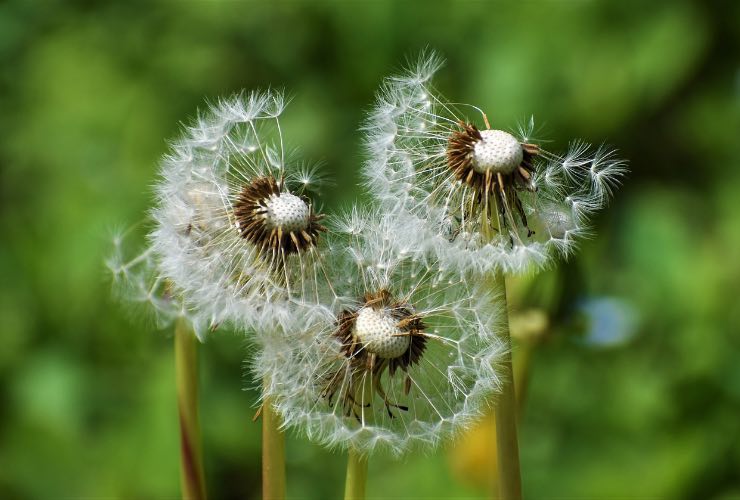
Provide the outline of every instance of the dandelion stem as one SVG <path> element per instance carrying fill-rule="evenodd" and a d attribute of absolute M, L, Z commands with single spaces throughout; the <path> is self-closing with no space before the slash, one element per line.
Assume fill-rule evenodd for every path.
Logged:
<path fill-rule="evenodd" d="M 206 491 L 203 467 L 198 406 L 198 391 L 197 340 L 193 332 L 188 326 L 185 321 L 181 319 L 175 324 L 175 353 L 176 377 L 180 430 L 181 456 L 181 480 L 182 498 L 190 500 L 206 500 Z"/>
<path fill-rule="evenodd" d="M 285 449 L 284 435 L 279 429 L 280 419 L 273 409 L 270 398 L 265 398 L 262 408 L 262 466 L 263 500 L 284 499 L 286 496 Z"/>
<path fill-rule="evenodd" d="M 367 456 L 361 454 L 351 447 L 348 454 L 348 461 L 345 488 L 345 500 L 364 500 L 366 495 L 367 468 L 368 466 Z"/>
<path fill-rule="evenodd" d="M 512 367 L 511 340 L 509 329 L 504 275 L 500 272 L 496 272 L 493 277 L 494 285 L 503 292 L 503 302 L 506 313 L 501 332 L 502 340 L 506 343 L 507 351 L 501 364 L 503 386 L 495 409 L 498 463 L 499 491 L 501 500 L 521 500 L 521 481 L 517 429 L 517 418 L 518 412 Z"/>
<path fill-rule="evenodd" d="M 492 287 L 500 293 L 504 312 L 504 319 L 500 332 L 501 338 L 505 345 L 506 352 L 500 365 L 503 383 L 501 392 L 495 410 L 496 441 L 499 495 L 500 500 L 518 500 L 522 499 L 521 488 L 521 479 L 517 431 L 517 420 L 518 412 L 512 365 L 511 342 L 506 294 L 505 275 L 500 271 L 495 271 L 490 277 Z M 489 215 L 489 210 L 498 210 L 494 203 L 489 207 L 487 203 L 481 215 L 481 233 L 486 242 L 492 239 L 493 232 Z"/>

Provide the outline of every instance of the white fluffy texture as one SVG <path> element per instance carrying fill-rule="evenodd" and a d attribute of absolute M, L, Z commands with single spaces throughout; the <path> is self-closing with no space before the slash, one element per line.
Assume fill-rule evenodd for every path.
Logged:
<path fill-rule="evenodd" d="M 214 104 L 183 132 L 161 164 L 160 179 L 156 186 L 157 204 L 152 213 L 156 228 L 149 234 L 160 275 L 171 282 L 176 292 L 184 298 L 187 308 L 199 316 L 196 325 L 207 325 L 211 328 L 228 321 L 240 328 L 252 328 L 259 331 L 281 324 L 290 325 L 297 320 L 291 311 L 293 301 L 313 303 L 317 300 L 313 284 L 318 282 L 320 264 L 316 247 L 300 255 L 275 252 L 267 253 L 240 236 L 234 214 L 234 207 L 243 186 L 258 177 L 271 176 L 279 180 L 285 177 L 287 189 L 280 198 L 272 200 L 269 218 L 275 223 L 283 222 L 295 226 L 307 220 L 310 209 L 298 196 L 311 184 L 311 169 L 287 162 L 279 120 L 285 105 L 283 94 L 268 91 L 237 95 Z M 197 333 L 202 339 L 208 328 L 197 328 Z"/>
<path fill-rule="evenodd" d="M 626 171 L 626 162 L 615 158 L 613 151 L 600 147 L 594 149 L 581 142 L 573 142 L 562 157 L 546 151 L 534 159 L 536 192 L 519 191 L 518 196 L 534 235 L 528 236 L 520 226 L 515 208 L 507 218 L 503 230 L 493 229 L 493 237 L 485 239 L 480 217 L 469 215 L 474 194 L 468 185 L 457 180 L 447 164 L 447 146 L 450 135 L 459 128 L 459 120 L 471 121 L 455 106 L 439 98 L 430 82 L 442 61 L 433 54 L 422 54 L 418 62 L 404 74 L 386 79 L 366 124 L 366 145 L 369 156 L 363 171 L 367 186 L 386 210 L 410 216 L 423 223 L 412 226 L 423 229 L 419 234 L 406 233 L 404 240 L 412 239 L 430 250 L 445 264 L 465 271 L 484 272 L 495 270 L 518 272 L 548 265 L 555 253 L 566 257 L 573 252 L 578 238 L 587 234 L 589 216 L 605 205 Z M 476 151 L 478 161 L 492 167 L 505 164 L 508 169 L 510 153 L 486 147 Z M 530 136 L 534 125 L 531 120 L 526 129 L 519 130 L 517 140 L 523 143 L 535 142 Z M 481 127 L 485 140 L 496 137 L 502 147 L 500 131 L 487 131 Z M 465 106 L 479 116 L 482 112 L 474 106 Z"/>
<path fill-rule="evenodd" d="M 143 316 L 153 314 L 157 328 L 166 328 L 172 325 L 175 320 L 184 318 L 191 326 L 203 329 L 208 325 L 196 325 L 200 317 L 188 309 L 180 296 L 173 295 L 168 288 L 165 280 L 159 276 L 156 267 L 156 262 L 151 248 L 147 248 L 143 251 L 132 256 L 128 255 L 124 249 L 125 243 L 123 234 L 113 237 L 113 251 L 105 262 L 113 280 L 114 291 L 123 302 L 137 306 L 143 306 Z"/>
<path fill-rule="evenodd" d="M 357 338 L 365 347 L 368 352 L 375 354 L 382 358 L 395 358 L 401 356 L 408 348 L 411 342 L 411 337 L 403 334 L 397 326 L 397 321 L 391 316 L 390 311 L 376 310 L 370 307 L 364 307 L 358 311 L 355 328 L 355 334 Z"/>
<path fill-rule="evenodd" d="M 311 307 L 309 317 L 297 312 L 304 320 L 302 329 L 259 339 L 263 344 L 254 363 L 254 374 L 266 383 L 264 393 L 283 416 L 285 426 L 299 430 L 311 439 L 333 448 L 353 448 L 368 453 L 382 448 L 398 455 L 413 450 L 433 447 L 464 429 L 481 414 L 500 384 L 498 365 L 505 350 L 496 333 L 501 303 L 491 291 L 478 288 L 461 277 L 445 272 L 433 261 L 425 261 L 411 247 L 399 248 L 390 241 L 403 238 L 413 221 L 354 212 L 332 224 L 336 227 L 336 255 L 328 272 L 333 289 L 322 313 Z M 341 342 L 335 335 L 338 315 L 343 311 L 359 311 L 363 306 L 365 293 L 375 293 L 387 289 L 396 300 L 406 301 L 423 320 L 427 337 L 425 350 L 419 362 L 409 367 L 408 376 L 400 367 L 392 377 L 385 369 L 380 382 L 390 402 L 408 407 L 408 412 L 392 407 L 388 410 L 377 392 L 356 393 L 355 415 L 346 416 L 339 390 L 330 403 L 321 393 L 332 376 L 344 388 L 349 377 L 350 361 L 341 351 Z M 356 326 L 362 336 L 382 339 L 397 328 L 379 314 L 361 313 Z M 391 355 L 398 346 L 376 347 L 372 349 Z"/>
<path fill-rule="evenodd" d="M 481 130 L 482 139 L 475 144 L 473 155 L 473 169 L 481 174 L 490 171 L 494 173 L 499 173 L 508 174 L 514 171 L 520 164 L 523 158 L 523 152 L 520 142 L 512 135 L 504 131 L 498 130 Z"/>

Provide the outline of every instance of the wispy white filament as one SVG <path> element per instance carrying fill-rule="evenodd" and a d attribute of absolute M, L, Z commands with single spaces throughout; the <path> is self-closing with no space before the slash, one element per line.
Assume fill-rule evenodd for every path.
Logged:
<path fill-rule="evenodd" d="M 157 328 L 165 328 L 171 326 L 176 319 L 184 318 L 195 328 L 203 330 L 209 325 L 198 325 L 202 318 L 188 309 L 181 297 L 174 294 L 165 279 L 160 276 L 157 269 L 155 255 L 150 247 L 131 255 L 125 249 L 127 243 L 125 239 L 126 233 L 117 233 L 113 238 L 113 250 L 104 263 L 111 274 L 115 293 L 126 303 L 143 306 L 143 317 L 153 314 Z"/>

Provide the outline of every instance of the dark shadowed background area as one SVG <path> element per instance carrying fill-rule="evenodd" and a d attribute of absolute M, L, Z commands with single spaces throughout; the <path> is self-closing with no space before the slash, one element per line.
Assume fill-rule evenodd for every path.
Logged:
<path fill-rule="evenodd" d="M 160 331 L 114 300 L 104 264 L 114 230 L 145 220 L 158 159 L 181 125 L 209 100 L 246 88 L 283 87 L 294 97 L 283 118 L 286 140 L 308 159 L 324 162 L 336 185 L 326 193 L 326 210 L 338 209 L 361 197 L 358 168 L 362 160 L 359 126 L 381 79 L 429 45 L 448 60 L 436 85 L 450 100 L 477 103 L 499 128 L 510 128 L 533 114 L 550 149 L 564 149 L 571 138 L 614 145 L 630 161 L 631 172 L 611 205 L 595 222 L 596 234 L 571 261 L 534 277 L 510 280 L 510 295 L 523 400 L 520 438 L 525 495 L 530 498 L 740 498 L 740 195 L 740 3 L 692 1 L 360 2 L 271 2 L 169 1 L 121 3 L 5 0 L 0 7 L 0 498 L 169 498 L 179 496 L 177 420 L 171 331 Z M 249 356 L 243 337 L 220 330 L 201 347 L 201 411 L 207 479 L 211 498 L 259 498 L 259 423 L 252 423 L 256 396 L 243 362 Z M 398 461 L 378 456 L 370 464 L 369 495 L 403 498 L 483 496 L 493 446 L 485 424 L 455 446 Z M 343 490 L 344 457 L 292 435 L 288 442 L 289 493 L 306 499 L 338 498 Z"/>

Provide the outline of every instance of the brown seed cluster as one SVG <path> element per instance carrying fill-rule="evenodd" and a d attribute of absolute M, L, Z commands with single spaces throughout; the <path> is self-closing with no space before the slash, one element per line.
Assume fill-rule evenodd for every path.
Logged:
<path fill-rule="evenodd" d="M 381 383 L 381 378 L 385 371 L 392 377 L 400 371 L 406 374 L 404 385 L 404 393 L 408 395 L 411 388 L 411 379 L 408 374 L 408 369 L 420 360 L 426 347 L 427 338 L 424 334 L 425 325 L 421 316 L 415 313 L 412 306 L 405 302 L 395 300 L 388 290 L 383 289 L 377 292 L 364 294 L 362 305 L 355 309 L 342 311 L 337 320 L 337 328 L 333 334 L 341 343 L 341 352 L 349 360 L 348 368 L 339 370 L 327 376 L 322 394 L 328 401 L 330 406 L 337 391 L 343 391 L 339 395 L 343 405 L 345 415 L 360 418 L 357 412 L 359 395 L 368 380 L 373 393 L 377 393 L 383 401 L 389 416 L 393 418 L 392 407 L 407 411 L 409 407 L 390 402 Z M 359 311 L 368 308 L 387 311 L 396 322 L 396 326 L 403 334 L 411 336 L 409 346 L 403 354 L 394 358 L 382 358 L 369 351 L 356 336 L 355 327 Z M 363 407 L 370 407 L 371 403 L 366 403 Z M 346 370 L 350 371 L 345 381 Z"/>
<path fill-rule="evenodd" d="M 457 179 L 471 187 L 475 194 L 475 205 L 481 209 L 497 207 L 503 224 L 507 225 L 507 216 L 511 218 L 512 206 L 519 216 L 530 237 L 534 232 L 529 229 L 522 204 L 516 192 L 525 189 L 531 191 L 536 191 L 533 181 L 534 170 L 533 159 L 541 153 L 538 145 L 527 143 L 521 143 L 522 151 L 522 162 L 511 173 L 507 174 L 487 170 L 483 173 L 474 170 L 474 153 L 476 144 L 483 140 L 480 130 L 473 124 L 459 121 L 460 130 L 454 131 L 448 140 L 447 153 L 447 164 Z"/>
<path fill-rule="evenodd" d="M 234 214 L 241 237 L 249 241 L 264 251 L 290 254 L 304 251 L 317 244 L 319 233 L 327 230 L 319 221 L 324 218 L 324 214 L 314 214 L 310 203 L 305 200 L 309 208 L 308 220 L 305 227 L 298 229 L 286 230 L 281 226 L 272 227 L 268 222 L 268 203 L 271 199 L 282 194 L 284 186 L 271 176 L 256 178 L 243 187 L 234 206 Z"/>

